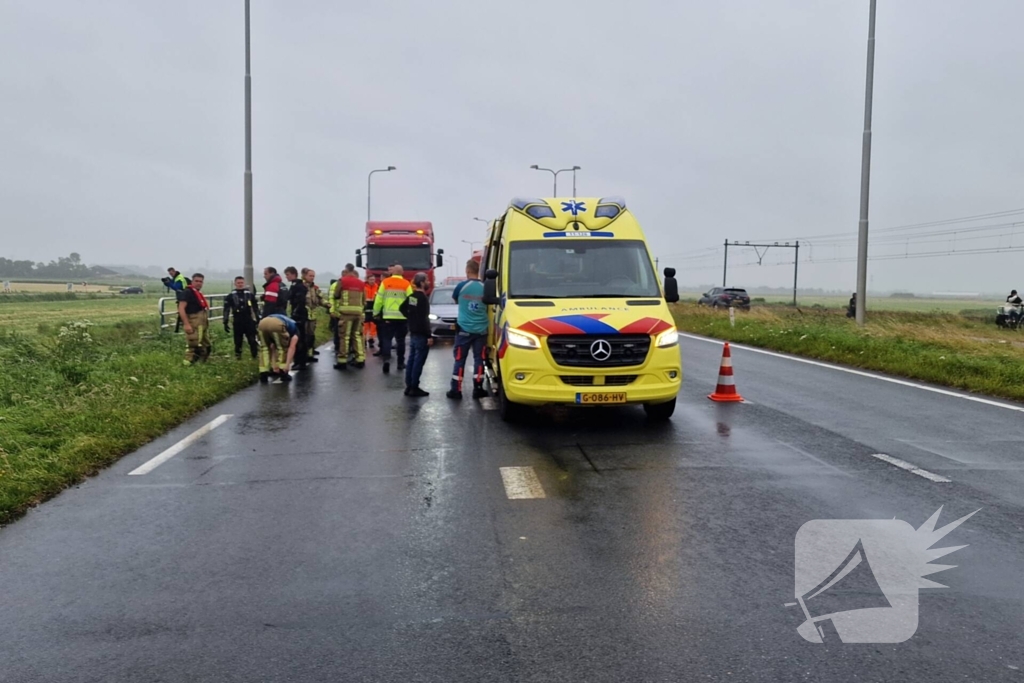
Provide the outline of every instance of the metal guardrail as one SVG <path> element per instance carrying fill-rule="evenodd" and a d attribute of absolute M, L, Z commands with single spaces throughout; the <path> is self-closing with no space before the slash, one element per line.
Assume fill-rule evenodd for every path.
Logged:
<path fill-rule="evenodd" d="M 176 328 L 178 319 L 177 302 L 176 297 L 163 297 L 158 300 L 158 306 L 160 325 L 160 331 Z M 210 321 L 223 320 L 223 303 L 228 294 L 210 294 L 205 296 L 210 307 Z M 172 302 L 172 306 L 170 310 L 166 309 L 166 302 Z"/>

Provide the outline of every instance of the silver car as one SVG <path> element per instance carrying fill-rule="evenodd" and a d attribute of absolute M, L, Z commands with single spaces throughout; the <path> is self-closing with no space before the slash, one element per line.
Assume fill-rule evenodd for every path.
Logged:
<path fill-rule="evenodd" d="M 457 334 L 456 325 L 458 314 L 458 306 L 452 297 L 454 286 L 436 286 L 432 293 L 430 300 L 430 313 L 429 318 L 433 337 L 448 337 L 452 338 Z"/>

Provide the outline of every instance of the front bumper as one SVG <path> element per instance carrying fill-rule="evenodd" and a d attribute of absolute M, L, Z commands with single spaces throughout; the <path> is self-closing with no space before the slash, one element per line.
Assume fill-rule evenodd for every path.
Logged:
<path fill-rule="evenodd" d="M 455 323 L 439 319 L 430 321 L 431 332 L 434 337 L 445 337 L 454 338 L 457 333 Z"/>
<path fill-rule="evenodd" d="M 680 347 L 652 348 L 643 365 L 602 368 L 561 366 L 555 364 L 548 352 L 545 341 L 544 348 L 533 350 L 508 347 L 503 358 L 499 360 L 502 385 L 508 399 L 515 403 L 537 406 L 551 404 L 577 404 L 577 393 L 626 393 L 626 404 L 662 403 L 674 399 L 680 391 L 682 376 Z"/>

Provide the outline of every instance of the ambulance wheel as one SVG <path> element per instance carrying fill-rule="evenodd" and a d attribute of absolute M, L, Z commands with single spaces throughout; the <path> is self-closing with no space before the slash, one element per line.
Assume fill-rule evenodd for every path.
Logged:
<path fill-rule="evenodd" d="M 673 415 L 676 405 L 676 398 L 667 402 L 655 404 L 644 404 L 644 409 L 647 415 L 648 420 L 652 422 L 661 422 L 669 420 Z"/>
<path fill-rule="evenodd" d="M 514 423 L 520 420 L 525 410 L 525 406 L 511 401 L 507 397 L 500 381 L 497 384 L 499 408 L 499 414 L 503 422 Z"/>

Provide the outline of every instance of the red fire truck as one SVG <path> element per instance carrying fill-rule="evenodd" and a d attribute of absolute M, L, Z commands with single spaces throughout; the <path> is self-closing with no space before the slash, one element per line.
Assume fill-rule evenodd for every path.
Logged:
<path fill-rule="evenodd" d="M 434 290 L 434 270 L 443 266 L 443 249 L 434 249 L 434 235 L 431 222 L 395 221 L 368 221 L 366 225 L 366 240 L 364 248 L 356 250 L 356 266 L 363 267 L 364 254 L 366 273 L 376 275 L 379 280 L 387 276 L 389 267 L 396 264 L 402 265 L 404 277 L 411 281 L 415 273 L 424 272 L 428 276 L 428 292 Z"/>

